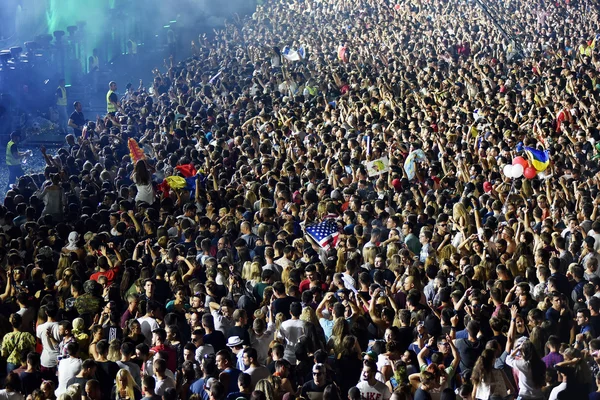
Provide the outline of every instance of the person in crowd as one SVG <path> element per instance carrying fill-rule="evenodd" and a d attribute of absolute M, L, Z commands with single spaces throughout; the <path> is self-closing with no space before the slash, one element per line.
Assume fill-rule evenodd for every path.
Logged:
<path fill-rule="evenodd" d="M 155 70 L 151 86 L 130 87 L 119 102 L 116 82 L 109 82 L 106 116 L 86 122 L 78 102 L 68 124 L 76 131 L 55 154 L 42 147 L 45 169 L 23 174 L 21 131 L 14 131 L 6 150 L 9 187 L 0 209 L 0 296 L 4 331 L 0 356 L 8 376 L 2 398 L 67 396 L 76 382 L 90 400 L 179 398 L 279 400 L 300 397 L 307 399 L 488 399 L 597 398 L 595 379 L 600 371 L 600 233 L 600 107 L 599 49 L 596 45 L 600 8 L 581 1 L 477 3 L 432 0 L 424 2 L 268 0 L 195 41 L 187 58 L 174 29 L 168 32 L 169 52 L 177 55 Z M 67 106 L 64 85 L 57 90 L 56 104 Z"/>

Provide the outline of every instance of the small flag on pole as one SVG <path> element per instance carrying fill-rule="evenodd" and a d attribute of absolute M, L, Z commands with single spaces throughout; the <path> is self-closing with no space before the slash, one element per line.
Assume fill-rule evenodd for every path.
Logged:
<path fill-rule="evenodd" d="M 320 245 L 323 249 L 328 250 L 332 247 L 336 247 L 339 237 L 339 230 L 336 221 L 332 219 L 326 219 L 325 221 L 315 224 L 306 227 L 306 233 Z"/>

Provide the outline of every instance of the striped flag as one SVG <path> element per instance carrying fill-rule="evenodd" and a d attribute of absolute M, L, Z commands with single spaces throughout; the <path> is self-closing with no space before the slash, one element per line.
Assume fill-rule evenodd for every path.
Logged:
<path fill-rule="evenodd" d="M 336 221 L 332 219 L 327 219 L 322 222 L 308 226 L 305 229 L 307 234 L 319 244 L 323 249 L 328 250 L 332 247 L 336 247 L 339 237 L 339 230 Z"/>

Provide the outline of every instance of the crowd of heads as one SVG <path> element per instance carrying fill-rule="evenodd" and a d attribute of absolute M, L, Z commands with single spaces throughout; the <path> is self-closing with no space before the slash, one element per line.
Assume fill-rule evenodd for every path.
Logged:
<path fill-rule="evenodd" d="M 129 87 L 114 111 L 85 125 L 81 136 L 71 134 L 55 156 L 43 151 L 47 166 L 43 174 L 22 176 L 6 196 L 0 214 L 2 360 L 6 362 L 4 393 L 42 399 L 176 398 L 277 400 L 294 398 L 336 400 L 440 399 L 545 398 L 585 398 L 597 389 L 600 355 L 600 187 L 598 102 L 598 6 L 584 1 L 535 2 L 340 0 L 273 0 L 259 6 L 251 16 L 236 17 L 210 37 L 202 35 L 192 42 L 190 59 L 168 61 L 149 87 Z M 505 176 L 504 170 L 526 147 L 548 152 L 548 168 L 522 177 Z"/>

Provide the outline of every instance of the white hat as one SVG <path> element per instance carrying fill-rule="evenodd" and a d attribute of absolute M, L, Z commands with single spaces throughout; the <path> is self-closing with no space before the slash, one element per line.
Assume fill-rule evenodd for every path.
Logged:
<path fill-rule="evenodd" d="M 243 343 L 242 339 L 238 336 L 231 336 L 233 337 L 229 337 L 227 341 L 227 345 L 228 347 L 232 347 L 241 346 Z"/>

